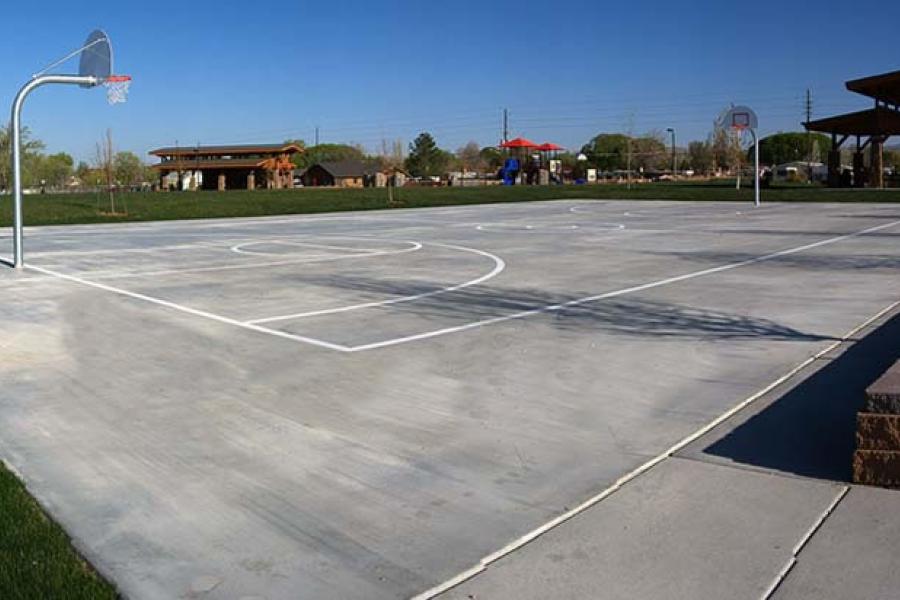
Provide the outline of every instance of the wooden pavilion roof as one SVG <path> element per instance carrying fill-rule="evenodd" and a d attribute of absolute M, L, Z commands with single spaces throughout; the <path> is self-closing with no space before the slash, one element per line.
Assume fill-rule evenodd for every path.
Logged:
<path fill-rule="evenodd" d="M 848 90 L 867 96 L 879 101 L 895 106 L 900 106 L 900 71 L 896 71 L 868 77 L 845 82 Z"/>
<path fill-rule="evenodd" d="M 212 169 L 216 170 L 239 169 L 266 169 L 270 170 L 283 169 L 293 169 L 293 162 L 280 160 L 276 157 L 264 157 L 262 158 L 212 159 L 198 159 L 182 158 L 174 160 L 168 160 L 152 165 L 152 168 L 162 171 L 187 171 Z"/>
<path fill-rule="evenodd" d="M 809 131 L 823 132 L 844 135 L 875 136 L 887 136 L 900 135 L 900 111 L 880 107 L 871 109 L 831 117 L 803 123 L 804 127 Z"/>
<path fill-rule="evenodd" d="M 162 156 L 194 157 L 199 156 L 237 156 L 290 154 L 303 152 L 303 148 L 295 144 L 250 144 L 246 145 L 189 146 L 167 147 L 160 148 L 150 151 L 149 155 Z"/>

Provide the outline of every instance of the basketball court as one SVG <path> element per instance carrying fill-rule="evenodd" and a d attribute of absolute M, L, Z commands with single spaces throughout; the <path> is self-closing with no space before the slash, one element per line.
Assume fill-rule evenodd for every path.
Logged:
<path fill-rule="evenodd" d="M 559 201 L 547 202 L 245 219 L 27 228 L 25 269 L 0 269 L 6 318 L 0 323 L 5 387 L 0 392 L 0 453 L 96 567 L 130 597 L 396 598 L 438 594 L 492 556 L 513 554 L 563 517 L 625 501 L 640 506 L 644 479 L 667 469 L 666 457 L 894 304 L 900 292 L 900 210 L 896 205 Z M 788 539 L 809 527 L 802 518 L 783 527 Z M 810 511 L 809 522 L 832 500 L 830 490 Z M 763 587 L 778 569 L 758 575 Z"/>

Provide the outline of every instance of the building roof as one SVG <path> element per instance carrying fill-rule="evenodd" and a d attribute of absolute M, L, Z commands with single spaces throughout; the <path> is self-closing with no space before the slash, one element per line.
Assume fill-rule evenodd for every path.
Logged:
<path fill-rule="evenodd" d="M 846 86 L 848 90 L 867 96 L 894 106 L 900 106 L 900 70 L 888 73 L 867 77 L 846 82 Z"/>
<path fill-rule="evenodd" d="M 267 162 L 272 159 L 266 158 L 251 158 L 247 159 L 219 159 L 191 160 L 187 159 L 181 160 L 171 160 L 165 161 L 152 165 L 153 168 L 163 170 L 172 171 L 181 170 L 185 171 L 206 169 L 253 168 L 260 168 L 265 167 Z"/>
<path fill-rule="evenodd" d="M 310 166 L 306 171 L 316 167 L 320 167 L 334 177 L 361 177 L 375 172 L 375 169 L 366 166 L 362 161 L 356 160 L 333 161 L 326 161 L 320 162 Z"/>
<path fill-rule="evenodd" d="M 157 156 L 183 156 L 216 155 L 228 156 L 254 154 L 277 154 L 302 152 L 303 148 L 295 144 L 283 144 L 259 144 L 204 146 L 188 146 L 166 147 L 153 150 L 148 153 Z"/>
<path fill-rule="evenodd" d="M 813 131 L 846 135 L 873 136 L 885 136 L 900 135 L 900 111 L 890 109 L 882 107 L 826 118 L 804 123 L 804 127 L 809 131 Z"/>

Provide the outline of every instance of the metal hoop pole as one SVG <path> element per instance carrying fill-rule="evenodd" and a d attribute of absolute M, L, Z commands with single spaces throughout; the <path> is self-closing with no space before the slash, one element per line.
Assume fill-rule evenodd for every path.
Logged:
<path fill-rule="evenodd" d="M 16 269 L 24 267 L 23 246 L 22 184 L 21 171 L 21 127 L 20 120 L 22 106 L 26 97 L 31 91 L 40 86 L 51 83 L 95 86 L 100 82 L 99 78 L 92 76 L 58 75 L 43 75 L 34 78 L 24 85 L 17 94 L 12 107 L 11 125 L 12 175 L 14 208 L 13 245 L 13 264 Z"/>
<path fill-rule="evenodd" d="M 754 144 L 754 165 L 755 175 L 754 179 L 755 201 L 755 206 L 760 206 L 760 175 L 759 152 L 759 140 L 755 129 L 750 129 Z"/>

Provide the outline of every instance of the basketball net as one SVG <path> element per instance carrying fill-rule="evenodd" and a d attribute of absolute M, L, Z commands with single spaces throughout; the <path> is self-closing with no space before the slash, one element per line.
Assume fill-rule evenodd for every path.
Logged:
<path fill-rule="evenodd" d="M 111 105 L 126 102 L 131 82 L 131 77 L 122 75 L 114 75 L 107 78 L 103 83 L 106 89 L 108 103 Z"/>

